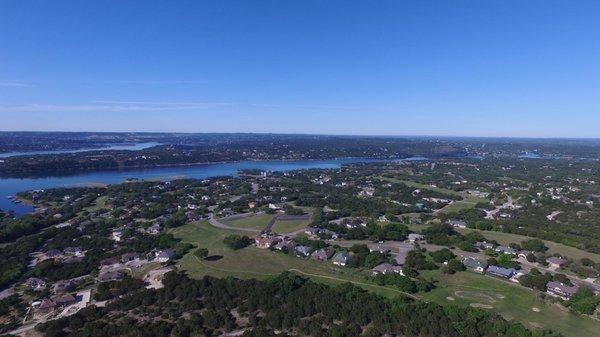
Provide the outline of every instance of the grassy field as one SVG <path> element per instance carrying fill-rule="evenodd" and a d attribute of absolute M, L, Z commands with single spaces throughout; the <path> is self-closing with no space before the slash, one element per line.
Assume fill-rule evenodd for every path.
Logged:
<path fill-rule="evenodd" d="M 500 313 L 503 317 L 521 322 L 529 328 L 549 328 L 561 332 L 567 337 L 589 337 L 596 336 L 600 328 L 600 322 L 587 317 L 571 314 L 562 306 L 540 299 L 534 291 L 508 281 L 501 280 L 471 272 L 463 272 L 452 275 L 444 275 L 437 271 L 423 272 L 426 277 L 438 280 L 438 287 L 431 292 L 419 295 L 425 299 L 441 304 L 453 304 L 479 307 Z"/>
<path fill-rule="evenodd" d="M 274 216 L 270 214 L 257 214 L 245 217 L 232 220 L 228 220 L 222 219 L 220 221 L 225 224 L 229 226 L 240 228 L 249 228 L 263 230 L 269 222 Z"/>
<path fill-rule="evenodd" d="M 221 219 L 220 221 L 225 224 L 232 227 L 241 228 L 264 229 L 269 222 L 275 215 L 269 214 L 257 214 L 246 217 L 231 220 Z M 298 220 L 276 221 L 271 230 L 276 233 L 286 233 L 295 231 L 306 227 L 310 224 L 311 220 Z"/>
<path fill-rule="evenodd" d="M 578 249 L 574 247 L 568 246 L 558 243 L 543 240 L 545 244 L 549 249 L 549 254 L 557 253 L 577 260 L 585 257 L 597 262 L 600 262 L 600 255 Z M 497 241 L 502 244 L 507 245 L 512 242 L 518 243 L 532 238 L 516 234 L 491 231 L 479 231 L 488 239 Z M 458 229 L 458 231 L 464 234 L 475 230 L 466 228 L 468 229 Z"/>
<path fill-rule="evenodd" d="M 287 233 L 292 232 L 306 227 L 311 223 L 310 219 L 308 220 L 296 220 L 280 221 L 276 221 L 272 229 L 273 232 L 278 233 Z"/>

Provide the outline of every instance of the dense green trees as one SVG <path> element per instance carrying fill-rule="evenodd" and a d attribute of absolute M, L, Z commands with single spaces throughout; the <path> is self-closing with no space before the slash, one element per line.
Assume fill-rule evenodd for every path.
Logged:
<path fill-rule="evenodd" d="M 230 249 L 237 250 L 244 248 L 251 244 L 252 240 L 247 236 L 243 236 L 232 234 L 234 235 L 229 235 L 224 238 L 223 242 L 226 246 L 230 248 Z"/>
<path fill-rule="evenodd" d="M 217 335 L 240 328 L 246 329 L 245 336 L 273 336 L 275 330 L 281 331 L 279 336 L 296 335 L 329 336 L 379 336 L 386 333 L 407 336 L 434 337 L 442 336 L 453 337 L 467 336 L 472 337 L 502 336 L 509 337 L 534 337 L 559 336 L 548 331 L 530 332 L 520 324 L 510 323 L 497 316 L 479 309 L 454 306 L 441 307 L 432 303 L 414 301 L 401 297 L 391 300 L 386 300 L 347 283 L 333 288 L 287 273 L 282 274 L 267 281 L 205 278 L 193 281 L 183 274 L 169 273 L 164 280 L 165 288 L 157 290 L 140 289 L 112 302 L 105 308 L 87 308 L 70 317 L 41 324 L 36 328 L 46 336 L 95 337 L 129 336 L 133 337 L 208 336 Z M 410 282 L 396 276 L 390 276 L 407 285 L 412 290 Z"/>

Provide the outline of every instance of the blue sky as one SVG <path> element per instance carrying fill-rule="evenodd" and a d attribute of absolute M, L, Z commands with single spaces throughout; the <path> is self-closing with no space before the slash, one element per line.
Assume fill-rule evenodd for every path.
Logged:
<path fill-rule="evenodd" d="M 328 1 L 318 0 L 228 1 L 46 1 L 8 0 L 0 2 L 0 130 L 135 131 L 323 133 L 328 134 L 600 137 L 600 1 Z"/>

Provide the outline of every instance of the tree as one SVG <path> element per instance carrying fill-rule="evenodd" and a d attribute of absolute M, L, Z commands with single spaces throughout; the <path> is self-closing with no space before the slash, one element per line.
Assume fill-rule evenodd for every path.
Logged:
<path fill-rule="evenodd" d="M 521 242 L 521 246 L 523 250 L 531 251 L 536 252 L 544 252 L 549 249 L 547 248 L 541 240 L 537 239 L 531 239 Z"/>
<path fill-rule="evenodd" d="M 252 243 L 250 242 L 252 242 L 250 238 L 246 236 L 242 236 L 233 234 L 234 235 L 229 235 L 224 238 L 223 243 L 231 249 L 236 250 L 238 250 L 246 247 Z"/>
<path fill-rule="evenodd" d="M 574 312 L 584 314 L 592 314 L 596 309 L 600 303 L 600 296 L 595 295 L 591 289 L 587 287 L 580 287 L 577 292 L 573 295 L 569 301 L 569 308 Z"/>
<path fill-rule="evenodd" d="M 202 259 L 204 259 L 208 256 L 209 252 L 207 248 L 198 248 L 194 253 L 194 255 Z"/>
<path fill-rule="evenodd" d="M 452 259 L 457 256 L 456 255 L 452 253 L 453 252 L 446 248 L 430 253 L 429 252 L 430 255 L 436 263 L 443 263 Z"/>

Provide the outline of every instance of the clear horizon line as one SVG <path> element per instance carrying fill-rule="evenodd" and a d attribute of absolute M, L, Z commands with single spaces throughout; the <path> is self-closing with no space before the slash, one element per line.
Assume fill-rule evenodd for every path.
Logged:
<path fill-rule="evenodd" d="M 264 132 L 242 131 L 223 131 L 201 132 L 165 131 L 87 131 L 65 130 L 0 130 L 0 133 L 87 133 L 91 134 L 102 133 L 120 133 L 124 134 L 128 133 L 141 134 L 182 134 L 186 135 L 217 134 L 243 134 L 266 135 L 287 135 L 310 136 L 329 136 L 352 137 L 407 138 L 472 138 L 495 139 L 522 139 L 577 140 L 600 140 L 600 136 L 596 137 L 587 137 L 565 136 L 559 137 L 537 136 L 485 136 L 463 135 L 438 135 L 416 134 L 364 134 L 342 133 L 317 133 L 295 132 Z"/>

